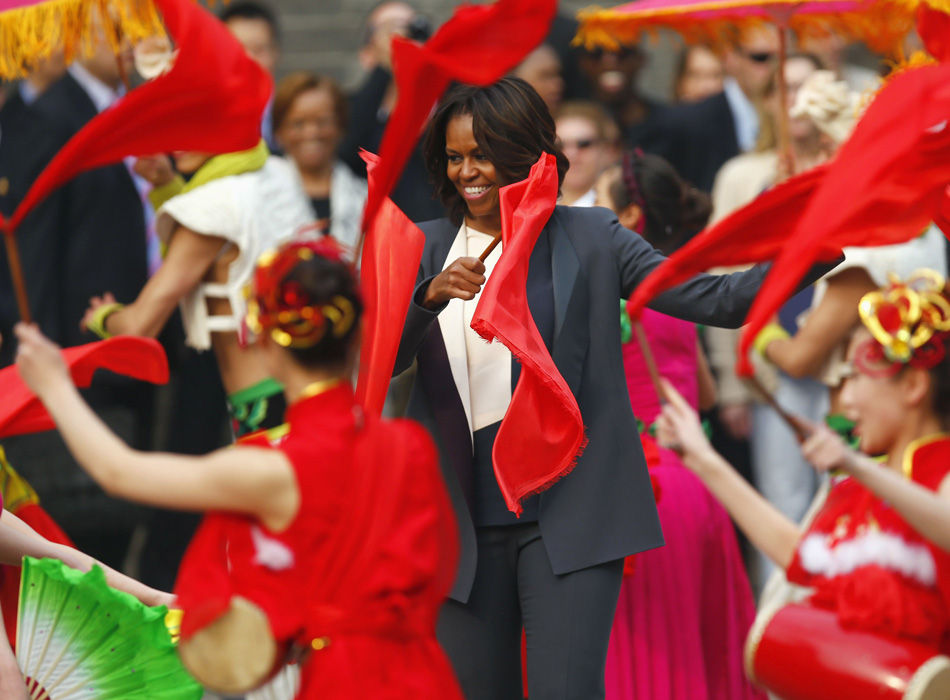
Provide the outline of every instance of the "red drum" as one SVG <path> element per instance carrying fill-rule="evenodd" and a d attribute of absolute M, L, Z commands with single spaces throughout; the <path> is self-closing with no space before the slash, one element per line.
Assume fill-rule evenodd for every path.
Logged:
<path fill-rule="evenodd" d="M 950 696 L 950 659 L 933 648 L 912 640 L 887 637 L 868 632 L 842 628 L 834 612 L 801 604 L 790 604 L 760 613 L 750 631 L 745 648 L 746 673 L 753 681 L 784 700 L 841 700 L 848 697 L 866 700 L 947 700 Z"/>

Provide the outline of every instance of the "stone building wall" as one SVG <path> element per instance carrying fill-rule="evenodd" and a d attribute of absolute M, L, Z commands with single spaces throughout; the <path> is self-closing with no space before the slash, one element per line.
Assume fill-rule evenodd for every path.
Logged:
<path fill-rule="evenodd" d="M 283 33 L 283 56 L 280 67 L 282 73 L 294 70 L 310 70 L 330 74 L 349 89 L 357 85 L 362 75 L 357 54 L 361 38 L 361 29 L 369 10 L 377 4 L 377 0 L 269 0 L 278 13 Z M 641 80 L 647 92 L 660 96 L 664 95 L 671 78 L 672 51 L 668 43 L 663 42 L 650 48 L 651 62 Z M 449 17 L 457 3 L 446 0 L 413 0 L 412 4 L 428 16 L 435 27 Z M 584 0 L 561 1 L 560 12 L 570 14 L 592 3 Z"/>

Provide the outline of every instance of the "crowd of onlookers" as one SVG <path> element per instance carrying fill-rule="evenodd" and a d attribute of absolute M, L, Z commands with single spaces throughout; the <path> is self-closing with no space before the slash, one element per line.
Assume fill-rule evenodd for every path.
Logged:
<path fill-rule="evenodd" d="M 848 129 L 845 107 L 816 121 L 806 108 L 790 122 L 790 156 L 779 151 L 777 139 L 779 110 L 796 103 L 797 91 L 811 78 L 822 95 L 853 95 L 874 88 L 876 72 L 844 62 L 846 44 L 834 35 L 798 45 L 784 66 L 788 95 L 777 94 L 778 33 L 767 27 L 734 36 L 722 46 L 691 46 L 678 53 L 669 103 L 644 94 L 637 83 L 651 49 L 633 45 L 613 51 L 572 47 L 575 21 L 559 15 L 547 40 L 512 71 L 535 88 L 554 115 L 560 145 L 571 164 L 561 190 L 562 205 L 594 206 L 598 178 L 634 149 L 662 156 L 691 186 L 691 202 L 705 201 L 699 210 L 718 220 L 785 177 L 827 159 Z M 394 34 L 424 41 L 433 28 L 412 6 L 399 0 L 377 4 L 367 16 L 357 57 L 366 75 L 355 91 L 348 95 L 335 80 L 318 72 L 281 73 L 278 23 L 273 9 L 254 0 L 234 0 L 221 8 L 220 17 L 253 58 L 276 77 L 273 98 L 262 120 L 262 134 L 272 151 L 290 159 L 323 230 L 348 245 L 356 241 L 367 188 L 360 148 L 376 152 L 397 97 L 389 47 Z M 127 162 L 85 173 L 64 186 L 24 222 L 19 236 L 33 311 L 43 331 L 59 344 L 72 345 L 92 340 L 78 325 L 90 297 L 108 291 L 132 299 L 161 261 L 144 181 Z M 5 446 L 11 460 L 39 491 L 46 506 L 84 550 L 111 564 L 129 567 L 148 583 L 169 587 L 180 552 L 195 524 L 185 516 L 146 512 L 105 497 L 73 463 L 56 436 L 11 439 Z M 102 35 L 92 52 L 67 67 L 53 56 L 23 81 L 6 86 L 0 117 L 0 213 L 9 214 L 43 166 L 72 134 L 125 93 L 124 76 L 135 74 L 132 50 L 116 57 Z M 120 380 L 100 382 L 88 395 L 99 413 L 133 445 L 195 453 L 208 451 L 228 442 L 223 395 L 212 358 L 183 347 L 180 327 L 173 323 L 162 338 L 173 366 L 173 383 L 157 392 Z M 732 373 L 734 337 L 727 332 L 706 332 L 705 342 L 717 380 L 718 400 L 712 414 L 717 442 L 735 463 L 749 463 L 761 486 L 790 516 L 798 518 L 811 498 L 812 482 L 797 484 L 784 475 L 770 494 L 766 465 L 789 456 L 775 449 L 780 440 L 758 409 L 757 397 Z M 444 215 L 426 176 L 420 148 L 416 148 L 391 196 L 414 222 Z M 792 357 L 771 357 L 770 386 L 812 382 L 821 363 L 792 353 Z M 0 265 L 0 331 L 8 339 L 16 313 L 4 259 Z M 657 246 L 669 254 L 705 223 L 685 216 L 690 230 L 671 231 Z M 3 343 L 0 365 L 10 365 L 14 343 Z M 814 416 L 824 410 L 821 397 L 801 410 Z"/>

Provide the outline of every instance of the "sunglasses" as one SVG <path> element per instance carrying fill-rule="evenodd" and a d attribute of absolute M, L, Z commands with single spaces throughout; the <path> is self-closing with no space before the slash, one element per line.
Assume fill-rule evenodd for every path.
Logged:
<path fill-rule="evenodd" d="M 602 59 L 605 54 L 613 54 L 620 60 L 639 54 L 641 50 L 637 47 L 621 47 L 615 51 L 606 51 L 603 49 L 598 47 L 590 50 L 586 51 L 586 55 L 596 61 Z"/>
<path fill-rule="evenodd" d="M 750 61 L 761 64 L 766 64 L 775 61 L 777 58 L 777 54 L 770 52 L 744 52 L 744 56 Z"/>
<path fill-rule="evenodd" d="M 574 141 L 567 141 L 559 140 L 559 143 L 562 150 L 573 148 L 577 150 L 585 150 L 599 143 L 599 140 L 594 138 L 588 138 L 586 139 L 581 139 Z"/>

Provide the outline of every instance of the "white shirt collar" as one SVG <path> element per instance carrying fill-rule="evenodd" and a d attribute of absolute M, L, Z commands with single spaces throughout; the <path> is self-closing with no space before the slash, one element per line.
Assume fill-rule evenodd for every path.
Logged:
<path fill-rule="evenodd" d="M 124 92 L 124 89 L 114 90 L 93 75 L 79 63 L 74 63 L 68 67 L 69 73 L 86 92 L 98 112 L 102 112 L 120 98 Z"/>
<path fill-rule="evenodd" d="M 724 92 L 733 116 L 738 146 L 741 152 L 749 151 L 754 148 L 759 133 L 759 117 L 754 105 L 744 93 L 735 79 L 727 76 L 724 81 Z"/>

